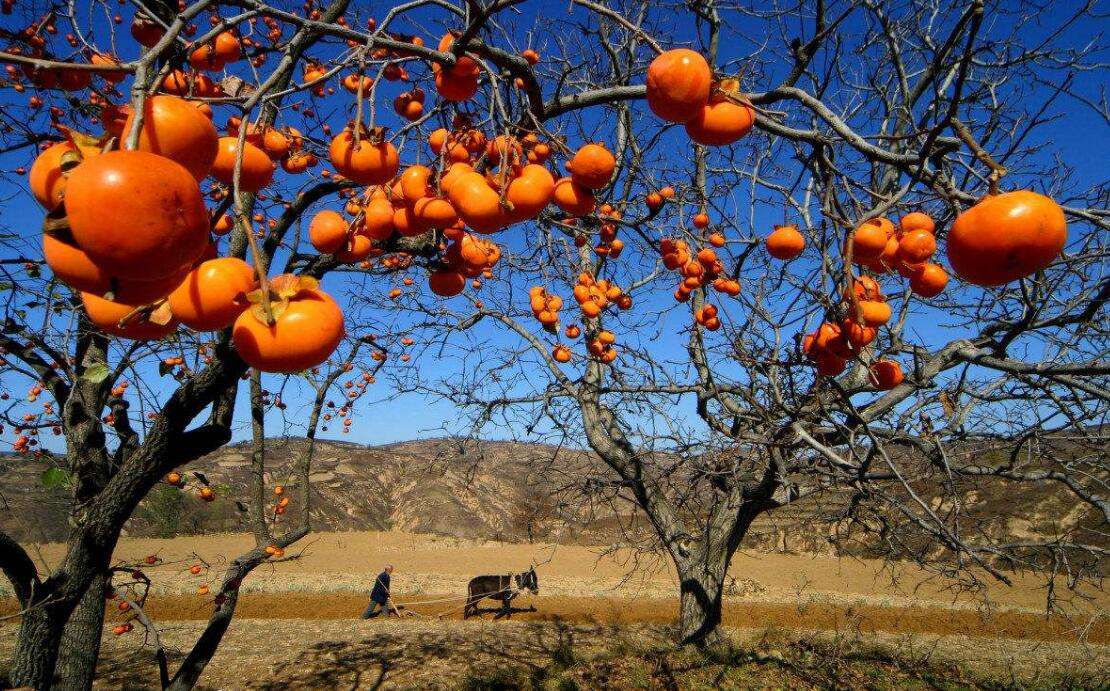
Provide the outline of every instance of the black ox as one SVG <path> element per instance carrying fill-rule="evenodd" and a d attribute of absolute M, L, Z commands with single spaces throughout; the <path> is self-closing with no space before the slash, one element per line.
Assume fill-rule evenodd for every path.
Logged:
<path fill-rule="evenodd" d="M 528 590 L 535 595 L 539 592 L 537 575 L 534 566 L 529 571 L 515 574 L 485 575 L 475 577 L 469 581 L 467 602 L 463 612 L 464 619 L 482 613 L 477 604 L 482 600 L 487 598 L 501 601 L 501 606 L 494 619 L 504 617 L 511 618 L 512 612 L 536 611 L 534 606 L 527 609 L 513 609 L 510 602 L 522 592 Z"/>

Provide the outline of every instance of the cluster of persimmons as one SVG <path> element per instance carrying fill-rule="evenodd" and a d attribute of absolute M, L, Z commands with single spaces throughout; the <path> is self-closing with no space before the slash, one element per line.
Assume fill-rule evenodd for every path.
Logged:
<path fill-rule="evenodd" d="M 221 137 L 207 104 L 196 98 L 219 95 L 221 86 L 206 75 L 242 59 L 247 40 L 227 30 L 210 41 L 189 47 L 189 70 L 171 70 L 159 83 L 158 92 L 141 100 L 142 118 L 130 106 L 102 103 L 104 134 L 91 136 L 63 128 L 65 139 L 45 147 L 30 170 L 30 190 L 51 216 L 42 239 L 44 257 L 57 278 L 79 291 L 90 321 L 107 333 L 134 339 L 159 339 L 182 325 L 201 332 L 231 328 L 234 346 L 246 362 L 261 371 L 290 373 L 319 365 L 332 354 L 344 335 L 344 317 L 336 301 L 307 276 L 261 276 L 258 262 L 217 256 L 213 238 L 239 225 L 254 245 L 250 219 L 207 209 L 200 185 L 207 177 L 215 180 L 214 199 L 226 199 L 233 191 L 262 194 L 279 167 L 288 174 L 302 173 L 325 156 L 335 170 L 324 174 L 342 184 L 343 210 L 322 210 L 312 218 L 308 235 L 314 249 L 343 263 L 403 269 L 412 265 L 402 239 L 429 237 L 429 288 L 436 296 L 451 297 L 491 276 L 502 250 L 489 236 L 558 208 L 554 219 L 569 228 L 585 217 L 601 229 L 596 253 L 617 260 L 624 245 L 616 236 L 620 212 L 597 201 L 617 173 L 617 157 L 601 142 L 570 149 L 565 142 L 512 126 L 499 133 L 485 132 L 460 110 L 450 124 L 427 135 L 430 161 L 404 166 L 385 129 L 354 121 L 332 137 L 325 151 L 315 151 L 299 131 L 230 118 Z M 932 218 L 916 211 L 895 224 L 882 217 L 865 220 L 846 237 L 844 256 L 869 273 L 855 278 L 817 331 L 805 338 L 803 349 L 822 375 L 835 376 L 873 340 L 892 313 L 874 276 L 897 272 L 919 298 L 934 298 L 945 289 L 949 276 L 932 258 L 938 247 Z M 960 214 L 946 236 L 949 261 L 960 278 L 979 285 L 996 286 L 1028 276 L 1052 263 L 1067 241 L 1063 212 L 1052 199 L 1027 191 L 999 193 L 994 189 L 983 201 Z M 661 120 L 681 125 L 693 143 L 726 147 L 745 136 L 756 122 L 756 110 L 735 79 L 716 79 L 711 66 L 694 50 L 662 51 L 646 70 L 646 101 Z M 742 287 L 717 251 L 727 243 L 723 233 L 713 231 L 696 243 L 679 236 L 662 238 L 657 247 L 665 267 L 681 275 L 674 298 L 682 302 L 709 285 L 724 296 L 738 296 Z M 431 62 L 435 94 L 442 102 L 463 103 L 477 96 L 483 72 L 480 62 L 464 52 L 448 67 Z M 612 282 L 584 272 L 573 290 L 584 320 L 597 319 L 609 306 L 628 310 L 633 300 Z M 98 76 L 115 85 L 123 72 L 23 67 L 27 77 L 37 88 L 80 91 Z M 765 237 L 766 252 L 776 260 L 790 261 L 804 254 L 806 237 L 795 225 L 782 225 Z M 557 334 L 562 299 L 538 285 L 530 293 L 532 311 L 544 329 Z M 589 354 L 606 362 L 615 360 L 614 335 L 587 320 Z M 394 110 L 409 121 L 422 118 L 428 96 L 415 85 L 393 101 Z M 360 70 L 341 76 L 340 85 L 358 99 L 373 98 L 374 80 Z M 878 359 L 871 367 L 875 386 L 887 389 L 903 380 L 899 365 Z M 322 94 L 334 72 L 311 60 L 304 68 L 305 87 Z M 139 19 L 131 28 L 138 43 L 152 47 L 161 39 L 161 27 Z M 697 325 L 713 332 L 722 326 L 718 307 L 705 303 L 694 312 Z M 645 195 L 649 212 L 675 197 L 671 187 Z M 557 150 L 566 155 L 565 176 L 556 175 L 550 162 Z M 408 80 L 408 73 L 392 62 L 383 74 L 389 80 Z M 558 363 L 571 360 L 571 348 L 558 343 L 551 354 Z M 415 57 L 403 51 L 376 49 L 371 58 Z M 709 228 L 705 209 L 692 218 L 698 232 Z M 448 52 L 460 34 L 448 32 L 437 47 Z M 111 55 L 95 54 L 94 64 L 119 65 Z M 521 55 L 533 66 L 541 57 L 530 49 Z M 575 339 L 583 330 L 573 323 L 563 333 Z"/>

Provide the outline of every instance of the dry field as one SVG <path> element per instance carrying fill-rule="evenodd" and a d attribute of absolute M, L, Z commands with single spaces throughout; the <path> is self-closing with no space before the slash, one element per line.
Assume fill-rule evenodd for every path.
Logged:
<path fill-rule="evenodd" d="M 726 629 L 734 650 L 711 657 L 672 650 L 665 629 L 644 625 L 614 626 L 535 622 L 447 621 L 416 619 L 363 621 L 273 620 L 243 619 L 235 622 L 202 679 L 201 689 L 372 689 L 381 688 L 426 689 L 627 689 L 872 688 L 876 689 L 999 688 L 1017 681 L 1025 688 L 1105 688 L 1108 657 L 1103 649 L 1055 643 L 1028 644 L 1007 639 L 976 639 L 960 636 L 909 636 L 808 633 L 731 628 Z M 149 649 L 141 649 L 136 638 L 107 636 L 97 689 L 157 688 L 157 672 Z M 200 633 L 202 622 L 168 622 L 161 633 L 173 664 Z M 6 654 L 6 644 L 0 638 L 0 655 Z"/>
<path fill-rule="evenodd" d="M 551 636 L 575 635 L 579 663 L 589 650 L 610 660 L 616 635 L 632 637 L 619 645 L 650 650 L 677 612 L 674 578 L 660 559 L 628 552 L 565 546 L 505 544 L 407 533 L 320 533 L 305 541 L 294 558 L 258 569 L 245 584 L 237 619 L 219 660 L 235 660 L 232 671 L 217 663 L 205 682 L 215 688 L 373 685 L 371 667 L 388 678 L 386 685 L 421 687 L 428 665 L 419 661 L 450 649 L 469 662 L 454 666 L 452 687 L 485 673 L 473 662 L 495 653 L 501 636 L 516 639 L 533 657 L 513 663 L 502 655 L 499 670 L 548 669 Z M 735 583 L 725 602 L 725 622 L 735 640 L 747 643 L 773 632 L 792 641 L 779 646 L 787 657 L 833 640 L 896 652 L 897 660 L 930 652 L 942 661 L 957 660 L 999 679 L 1079 673 L 1081 685 L 1101 685 L 1100 670 L 1110 668 L 1110 624 L 1105 593 L 1071 606 L 1066 616 L 1043 617 L 1044 590 L 1036 580 L 1018 576 L 1013 587 L 990 585 L 985 600 L 955 591 L 951 584 L 906 566 L 893 572 L 879 563 L 803 555 L 741 553 L 733 563 Z M 239 534 L 170 539 L 125 539 L 114 557 L 121 563 L 135 563 L 154 553 L 161 563 L 142 567 L 155 583 L 147 612 L 164 626 L 165 642 L 172 648 L 187 647 L 212 609 L 210 599 L 195 594 L 200 583 L 218 584 L 221 564 L 250 546 L 250 538 Z M 537 607 L 537 613 L 516 615 L 513 622 L 459 621 L 461 601 L 419 603 L 461 596 L 471 575 L 524 570 L 537 562 L 541 594 L 520 598 L 519 605 Z M 394 596 L 413 617 L 357 621 L 373 578 L 385 562 L 395 564 Z M 146 664 L 138 632 L 107 642 L 106 687 Z M 40 545 L 35 552 L 45 567 L 61 558 L 59 545 Z M 15 626 L 0 624 L 0 660 L 9 653 Z M 651 658 L 646 686 L 667 685 L 652 676 L 664 662 Z M 188 566 L 200 562 L 208 566 L 200 576 L 189 575 Z M 900 665 L 881 655 L 866 665 Z M 13 612 L 13 600 L 0 600 L 0 614 Z M 559 664 L 559 674 L 577 674 L 575 665 Z M 682 677 L 680 687 L 698 686 L 697 678 Z"/>

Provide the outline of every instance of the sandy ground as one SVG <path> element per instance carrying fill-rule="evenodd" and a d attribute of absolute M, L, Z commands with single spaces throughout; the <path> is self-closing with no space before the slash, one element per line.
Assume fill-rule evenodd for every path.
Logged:
<path fill-rule="evenodd" d="M 389 532 L 315 533 L 287 552 L 297 558 L 257 569 L 244 586 L 244 592 L 366 592 L 385 563 L 395 564 L 394 590 L 398 597 L 436 593 L 465 593 L 465 584 L 473 575 L 523 570 L 536 563 L 543 594 L 581 597 L 674 598 L 676 581 L 667 562 L 654 555 L 599 548 L 537 544 L 524 545 Z M 729 573 L 737 580 L 727 596 L 755 602 L 831 602 L 901 607 L 924 606 L 969 609 L 998 609 L 1043 613 L 1045 594 L 1043 583 L 1032 577 L 1016 574 L 1013 587 L 989 580 L 981 594 L 961 593 L 954 583 L 909 566 L 890 568 L 879 562 L 821 556 L 739 552 Z M 155 593 L 193 593 L 201 582 L 217 583 L 222 564 L 253 545 L 247 535 L 215 535 L 167 539 L 123 539 L 114 557 L 120 562 L 138 564 L 155 583 Z M 59 562 L 64 550 L 58 545 L 36 546 L 35 553 L 45 566 Z M 1106 612 L 1110 596 L 1099 592 L 1090 602 L 1074 604 L 1083 612 Z M 206 569 L 199 577 L 188 574 L 188 566 L 202 562 Z M 156 555 L 160 561 L 155 567 L 141 563 L 147 555 Z"/>

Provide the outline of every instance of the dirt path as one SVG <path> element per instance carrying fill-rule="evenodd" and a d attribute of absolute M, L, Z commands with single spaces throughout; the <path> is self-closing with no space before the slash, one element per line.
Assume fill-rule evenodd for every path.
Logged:
<path fill-rule="evenodd" d="M 732 626 L 780 629 L 801 629 L 861 633 L 926 634 L 1073 642 L 1081 638 L 1094 644 L 1110 644 L 1110 622 L 1104 617 L 1093 622 L 1007 611 L 988 614 L 967 610 L 926 607 L 879 607 L 863 604 L 853 606 L 816 602 L 798 604 L 730 601 L 724 605 L 724 624 Z M 518 607 L 536 606 L 537 612 L 514 613 L 513 619 L 528 621 L 561 621 L 613 625 L 673 623 L 677 615 L 677 604 L 673 599 L 542 596 L 524 596 L 515 601 Z M 265 620 L 350 620 L 357 617 L 367 602 L 365 595 L 352 593 L 252 592 L 241 595 L 236 617 Z M 211 612 L 211 600 L 193 595 L 163 594 L 150 597 L 146 610 L 158 622 L 206 620 Z M 461 619 L 461 602 L 438 602 L 421 606 L 420 601 L 453 597 L 446 594 L 404 598 L 408 610 L 421 619 Z M 0 616 L 15 611 L 15 601 L 0 602 Z M 118 612 L 109 607 L 109 619 L 118 618 Z"/>

